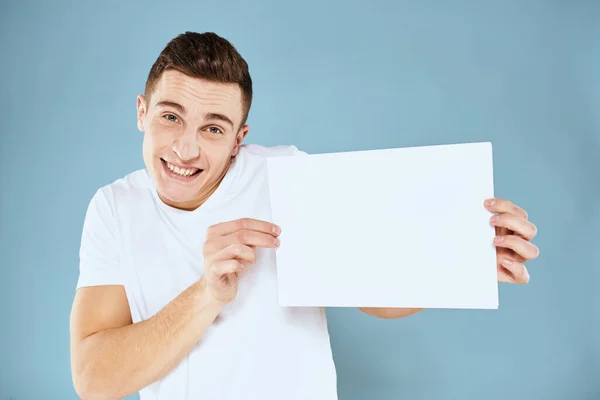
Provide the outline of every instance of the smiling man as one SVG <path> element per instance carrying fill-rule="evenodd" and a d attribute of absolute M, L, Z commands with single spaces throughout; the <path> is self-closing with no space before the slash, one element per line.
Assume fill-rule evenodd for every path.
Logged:
<path fill-rule="evenodd" d="M 80 273 L 71 315 L 71 352 L 73 383 L 82 399 L 118 399 L 140 391 L 141 400 L 170 399 L 312 399 L 337 400 L 336 375 L 323 308 L 281 308 L 277 303 L 275 253 L 281 228 L 270 222 L 269 193 L 266 178 L 266 158 L 303 154 L 293 146 L 265 147 L 241 144 L 248 133 L 247 119 L 252 100 L 252 83 L 246 62 L 229 42 L 212 33 L 187 33 L 174 38 L 164 49 L 150 70 L 144 94 L 137 99 L 137 125 L 144 134 L 143 153 L 145 167 L 99 189 L 91 200 L 84 223 L 80 253 Z M 495 215 L 498 237 L 498 280 L 525 284 L 529 278 L 523 262 L 537 257 L 539 249 L 530 242 L 537 232 L 524 210 L 505 200 L 497 199 L 485 206 Z M 365 313 L 383 318 L 402 318 L 420 311 L 412 309 L 361 309 Z"/>

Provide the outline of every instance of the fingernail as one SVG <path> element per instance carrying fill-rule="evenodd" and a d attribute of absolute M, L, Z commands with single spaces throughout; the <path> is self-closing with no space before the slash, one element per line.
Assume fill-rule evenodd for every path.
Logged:
<path fill-rule="evenodd" d="M 488 206 L 493 206 L 495 202 L 493 199 L 489 199 L 484 203 Z"/>
<path fill-rule="evenodd" d="M 508 266 L 510 266 L 514 263 L 509 259 L 505 258 L 504 257 L 501 261 L 503 265 Z"/>
<path fill-rule="evenodd" d="M 504 237 L 500 236 L 498 236 L 494 238 L 494 240 L 496 243 L 500 243 L 504 241 Z"/>
<path fill-rule="evenodd" d="M 276 238 L 275 241 L 275 246 L 278 247 L 279 247 L 280 243 L 280 240 Z"/>
<path fill-rule="evenodd" d="M 273 229 L 273 233 L 278 235 L 278 233 L 279 235 L 281 231 L 280 227 L 276 226 L 274 226 Z"/>
<path fill-rule="evenodd" d="M 496 223 L 498 219 L 498 217 L 499 216 L 495 215 L 491 217 L 490 220 L 491 223 Z"/>

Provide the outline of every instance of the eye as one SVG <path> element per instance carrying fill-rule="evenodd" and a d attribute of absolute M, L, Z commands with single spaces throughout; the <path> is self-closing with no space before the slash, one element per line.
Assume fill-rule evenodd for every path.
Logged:
<path fill-rule="evenodd" d="M 178 120 L 178 119 L 175 115 L 171 114 L 165 114 L 163 117 L 167 119 L 168 121 L 173 122 L 177 122 Z"/>
<path fill-rule="evenodd" d="M 219 135 L 223 134 L 223 131 L 219 128 L 215 126 L 213 126 L 209 128 L 208 129 L 210 133 Z"/>

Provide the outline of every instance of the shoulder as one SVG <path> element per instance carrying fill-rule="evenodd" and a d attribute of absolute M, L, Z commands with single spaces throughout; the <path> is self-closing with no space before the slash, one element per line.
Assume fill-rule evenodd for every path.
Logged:
<path fill-rule="evenodd" d="M 241 146 L 240 151 L 252 156 L 256 156 L 265 158 L 286 156 L 290 156 L 307 155 L 307 153 L 300 150 L 294 145 L 263 146 L 256 144 L 247 144 Z"/>
<path fill-rule="evenodd" d="M 94 206 L 104 209 L 104 211 L 110 211 L 114 213 L 115 204 L 125 200 L 135 198 L 140 192 L 146 192 L 151 188 L 152 184 L 151 180 L 145 169 L 139 169 L 128 174 L 116 180 L 97 189 L 91 201 Z"/>

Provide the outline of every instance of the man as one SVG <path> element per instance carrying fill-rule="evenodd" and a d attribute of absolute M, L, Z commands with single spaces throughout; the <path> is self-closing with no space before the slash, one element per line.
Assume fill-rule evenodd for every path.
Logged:
<path fill-rule="evenodd" d="M 265 160 L 269 157 L 302 154 L 294 146 L 266 147 L 241 144 L 250 130 L 246 123 L 252 99 L 252 82 L 245 61 L 228 41 L 214 34 L 187 33 L 174 38 L 162 52 L 149 72 L 144 95 L 137 96 L 137 125 L 144 134 L 143 155 L 146 167 L 99 189 L 91 200 L 85 219 L 80 250 L 80 274 L 71 317 L 72 376 L 77 393 L 84 399 L 118 399 L 139 391 L 142 400 L 167 399 L 336 399 L 336 378 L 324 310 L 317 308 L 284 308 L 277 306 L 275 256 L 281 228 L 271 223 Z M 499 281 L 525 284 L 529 278 L 523 263 L 538 256 L 538 249 L 530 242 L 537 232 L 524 210 L 500 198 L 485 206 L 496 215 Z M 381 318 L 402 318 L 420 311 L 412 309 L 368 309 L 362 312 Z"/>

